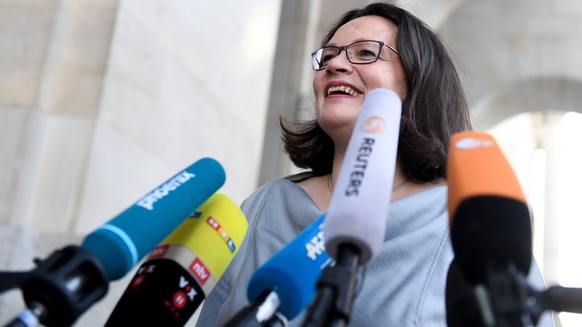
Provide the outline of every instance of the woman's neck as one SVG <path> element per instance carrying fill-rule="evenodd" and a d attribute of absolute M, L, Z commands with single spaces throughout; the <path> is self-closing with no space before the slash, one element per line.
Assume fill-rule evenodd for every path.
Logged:
<path fill-rule="evenodd" d="M 336 184 L 345 156 L 345 152 L 335 152 L 333 162 L 332 171 L 330 175 L 328 175 L 327 182 L 329 190 L 332 192 Z M 395 170 L 395 173 L 393 183 L 393 192 L 394 192 L 404 187 L 409 182 L 408 178 L 404 174 L 397 159 Z"/>

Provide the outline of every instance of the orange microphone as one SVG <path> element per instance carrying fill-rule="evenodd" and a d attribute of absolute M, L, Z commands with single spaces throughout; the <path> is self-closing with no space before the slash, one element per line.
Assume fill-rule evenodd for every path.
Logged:
<path fill-rule="evenodd" d="M 486 133 L 474 132 L 461 132 L 452 136 L 447 170 L 448 192 L 448 205 L 452 245 L 459 268 L 469 283 L 474 285 L 484 283 L 488 269 L 503 269 L 512 264 L 527 277 L 532 259 L 532 243 L 530 213 L 524 194 L 513 170 L 492 136 Z"/>

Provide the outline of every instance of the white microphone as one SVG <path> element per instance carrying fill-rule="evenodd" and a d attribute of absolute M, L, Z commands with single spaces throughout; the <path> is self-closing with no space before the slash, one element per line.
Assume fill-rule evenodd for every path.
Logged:
<path fill-rule="evenodd" d="M 374 259 L 380 249 L 384 239 L 396 163 L 402 105 L 399 97 L 392 91 L 385 89 L 375 89 L 367 94 L 350 139 L 345 156 L 331 200 L 323 230 L 323 234 L 326 250 L 331 258 L 335 260 L 336 264 L 324 270 L 317 283 L 317 294 L 308 311 L 302 325 L 304 327 L 344 325 L 349 323 L 357 278 L 358 267 L 368 264 Z"/>
<path fill-rule="evenodd" d="M 331 258 L 337 259 L 338 247 L 342 244 L 349 244 L 354 246 L 360 251 L 360 264 L 367 264 L 376 256 L 384 240 L 386 224 L 396 163 L 402 105 L 399 96 L 392 91 L 385 89 L 373 89 L 366 97 L 360 114 L 354 128 L 331 200 L 324 229 L 324 236 L 326 249 Z"/>

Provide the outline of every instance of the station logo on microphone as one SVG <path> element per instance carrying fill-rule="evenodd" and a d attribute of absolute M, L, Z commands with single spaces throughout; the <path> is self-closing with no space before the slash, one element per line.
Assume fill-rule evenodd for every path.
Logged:
<path fill-rule="evenodd" d="M 382 133 L 385 129 L 386 124 L 384 120 L 379 116 L 374 115 L 369 117 L 364 121 L 362 128 L 364 132 L 377 134 Z"/>
<path fill-rule="evenodd" d="M 189 269 L 198 280 L 202 286 L 203 286 L 211 275 L 210 271 L 204 263 L 198 258 L 196 258 L 189 267 Z"/>

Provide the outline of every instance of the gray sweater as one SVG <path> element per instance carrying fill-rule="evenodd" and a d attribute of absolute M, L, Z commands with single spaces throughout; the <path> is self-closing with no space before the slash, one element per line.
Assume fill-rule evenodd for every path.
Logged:
<path fill-rule="evenodd" d="M 447 273 L 453 254 L 448 231 L 447 190 L 446 186 L 438 186 L 391 203 L 386 229 L 386 237 L 379 254 L 365 269 L 353 306 L 349 326 L 446 326 L 445 289 Z M 286 179 L 278 179 L 264 185 L 243 202 L 242 209 L 249 221 L 249 226 L 246 237 L 237 255 L 204 303 L 196 326 L 221 326 L 247 304 L 246 290 L 250 277 L 256 270 L 322 214 L 308 195 L 296 184 Z M 289 322 L 289 326 L 301 326 L 305 312 Z M 537 273 L 534 278 L 543 286 L 542 276 Z"/>

